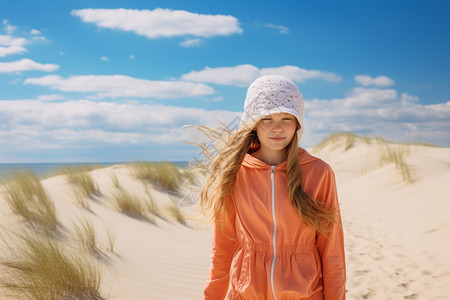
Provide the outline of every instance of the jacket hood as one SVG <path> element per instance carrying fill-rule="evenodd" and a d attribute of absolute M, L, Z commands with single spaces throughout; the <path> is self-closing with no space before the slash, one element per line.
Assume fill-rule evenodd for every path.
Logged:
<path fill-rule="evenodd" d="M 270 165 L 247 153 L 242 164 L 244 166 L 249 168 L 258 169 L 267 169 L 271 167 Z M 310 154 L 304 149 L 299 147 L 298 153 L 300 165 L 303 165 L 309 163 L 313 161 L 318 160 L 318 158 Z M 287 162 L 283 160 L 283 162 L 277 165 L 276 168 L 284 168 L 285 170 Z"/>

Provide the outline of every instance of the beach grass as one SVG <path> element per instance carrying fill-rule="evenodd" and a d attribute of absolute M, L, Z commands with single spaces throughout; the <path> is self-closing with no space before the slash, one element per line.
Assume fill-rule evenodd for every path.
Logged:
<path fill-rule="evenodd" d="M 110 177 L 112 182 L 115 188 L 116 187 L 118 189 L 122 188 L 121 187 L 120 183 L 116 174 L 113 172 Z"/>
<path fill-rule="evenodd" d="M 91 211 L 90 202 L 88 198 L 82 190 L 76 187 L 73 188 L 73 193 L 75 197 L 77 203 L 82 207 L 89 211 Z"/>
<path fill-rule="evenodd" d="M 120 212 L 133 216 L 146 219 L 152 221 L 154 220 L 149 215 L 147 212 L 149 208 L 145 205 L 144 201 L 134 194 L 122 189 L 118 189 L 113 195 L 113 197 L 116 206 Z"/>
<path fill-rule="evenodd" d="M 353 147 L 356 141 L 361 141 L 368 145 L 375 150 L 365 161 L 360 167 L 361 176 L 369 172 L 389 164 L 394 164 L 401 174 L 404 181 L 408 183 L 414 182 L 414 177 L 410 166 L 406 163 L 406 159 L 410 154 L 410 146 L 425 146 L 425 144 L 419 143 L 406 143 L 392 142 L 378 136 L 370 137 L 357 135 L 351 132 L 336 132 L 325 138 L 314 147 L 312 148 L 312 152 L 319 153 L 327 147 L 331 145 L 335 147 L 339 147 L 344 146 L 344 152 Z"/>
<path fill-rule="evenodd" d="M 172 163 L 166 162 L 160 162 L 156 163 L 150 162 L 136 162 L 131 164 L 131 168 L 135 176 L 140 179 L 146 181 L 150 182 L 154 187 L 162 191 L 167 191 L 176 192 L 179 187 L 179 178 L 182 174 L 177 166 Z"/>
<path fill-rule="evenodd" d="M 37 235 L 33 232 L 23 232 L 13 235 L 14 239 L 7 244 L 10 248 L 9 253 L 2 252 L 0 262 L 3 271 L 0 277 L 0 284 L 7 292 L 11 299 L 55 300 L 66 299 L 103 299 L 100 293 L 101 271 L 97 263 L 88 256 L 77 254 L 69 250 L 56 240 L 48 236 L 42 235 Z"/>
<path fill-rule="evenodd" d="M 414 181 L 413 174 L 412 176 L 411 168 L 407 165 L 406 161 L 406 157 L 410 155 L 410 150 L 408 145 L 400 145 L 396 147 L 389 146 L 386 142 L 385 146 L 385 150 L 383 154 L 380 159 L 380 165 L 384 165 L 393 163 L 400 172 L 404 181 L 411 183 Z"/>
<path fill-rule="evenodd" d="M 144 203 L 147 212 L 153 215 L 157 215 L 160 213 L 159 208 L 154 199 L 152 195 L 147 190 L 146 192 L 147 196 L 147 200 Z"/>
<path fill-rule="evenodd" d="M 95 228 L 91 221 L 85 217 L 79 219 L 75 222 L 74 223 L 74 229 L 77 235 L 78 239 L 84 248 L 88 251 L 94 254 L 97 250 L 97 237 L 96 233 Z"/>
<path fill-rule="evenodd" d="M 165 211 L 168 213 L 170 217 L 181 224 L 186 224 L 186 220 L 184 215 L 181 210 L 180 207 L 173 203 L 169 203 L 165 208 Z"/>
<path fill-rule="evenodd" d="M 81 193 L 80 195 L 84 197 L 89 197 L 96 194 L 99 194 L 100 192 L 97 184 L 90 173 L 92 171 L 92 167 L 88 166 L 82 166 L 72 167 L 66 166 L 60 169 L 60 173 L 66 176 L 69 182 L 70 183 L 75 185 L 77 190 Z"/>
<path fill-rule="evenodd" d="M 79 166 L 73 167 L 65 166 L 59 169 L 58 173 L 67 177 L 68 182 L 73 185 L 73 192 L 77 203 L 81 206 L 89 211 L 91 210 L 90 205 L 89 199 L 94 195 L 100 194 L 100 190 L 97 184 L 90 173 L 94 168 L 88 165 L 83 166 Z"/>
<path fill-rule="evenodd" d="M 321 150 L 327 146 L 330 145 L 339 143 L 340 144 L 344 143 L 344 151 L 346 151 L 354 146 L 354 144 L 355 140 L 360 139 L 361 139 L 367 142 L 367 138 L 358 136 L 355 134 L 351 132 L 336 132 L 331 134 L 325 138 L 315 146 L 314 145 L 313 151 L 316 152 Z"/>
<path fill-rule="evenodd" d="M 35 229 L 50 234 L 57 228 L 58 220 L 54 203 L 47 194 L 39 179 L 34 173 L 29 170 L 22 170 L 12 174 L 4 187 L 4 198 L 9 205 L 13 213 L 21 216 Z"/>
<path fill-rule="evenodd" d="M 115 232 L 108 228 L 106 233 L 107 235 L 108 249 L 110 252 L 114 252 L 115 246 L 115 241 L 116 235 L 115 237 Z"/>

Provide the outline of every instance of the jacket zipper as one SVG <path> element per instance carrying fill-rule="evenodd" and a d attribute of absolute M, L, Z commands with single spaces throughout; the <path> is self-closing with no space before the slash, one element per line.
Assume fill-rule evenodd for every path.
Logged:
<path fill-rule="evenodd" d="M 273 257 L 271 271 L 271 283 L 272 293 L 275 300 L 277 299 L 276 296 L 274 286 L 274 269 L 276 258 L 276 239 L 277 225 L 275 213 L 275 195 L 274 174 L 274 170 L 275 166 L 271 166 L 271 189 L 272 211 L 272 215 L 274 224 L 273 237 Z"/>

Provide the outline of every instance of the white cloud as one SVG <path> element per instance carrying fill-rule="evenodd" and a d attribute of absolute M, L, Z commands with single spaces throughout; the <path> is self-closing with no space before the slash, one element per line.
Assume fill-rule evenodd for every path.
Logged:
<path fill-rule="evenodd" d="M 226 85 L 231 85 L 245 87 L 249 85 L 253 81 L 260 76 L 271 74 L 283 75 L 296 82 L 303 82 L 309 79 L 319 79 L 331 82 L 339 82 L 342 78 L 333 72 L 314 70 L 308 70 L 300 68 L 296 66 L 284 66 L 272 68 L 266 68 L 260 69 L 252 65 L 246 64 L 229 67 L 212 68 L 208 67 L 200 71 L 192 71 L 180 77 L 184 80 L 219 84 Z"/>
<path fill-rule="evenodd" d="M 140 103 L 136 101 L 114 102 L 100 102 L 85 100 L 76 100 L 60 102 L 48 102 L 36 100 L 0 100 L 0 158 L 12 153 L 23 156 L 38 153 L 45 153 L 47 157 L 61 153 L 72 153 L 78 149 L 89 147 L 95 149 L 107 149 L 107 153 L 113 153 L 119 149 L 127 149 L 136 160 L 137 154 L 131 152 L 132 147 L 139 153 L 147 152 L 158 146 L 165 155 L 183 149 L 179 155 L 180 159 L 188 159 L 193 148 L 184 145 L 184 141 L 192 139 L 193 131 L 180 128 L 185 124 L 219 126 L 218 119 L 225 124 L 230 124 L 238 120 L 240 113 L 223 110 L 212 110 Z M 450 102 L 432 105 L 419 104 L 417 97 L 387 89 L 373 89 L 354 88 L 347 97 L 327 100 L 321 99 L 305 99 L 306 113 L 305 127 L 306 131 L 302 142 L 302 146 L 311 146 L 333 131 L 352 131 L 356 133 L 382 137 L 399 141 L 422 141 L 450 146 L 448 135 L 450 131 Z M 50 101 L 58 95 L 44 95 L 40 99 Z M 104 159 L 105 152 L 98 155 L 95 160 Z M 120 155 L 113 158 L 117 160 L 123 159 Z M 68 156 L 62 159 L 69 159 L 74 156 Z"/>
<path fill-rule="evenodd" d="M 368 75 L 358 75 L 354 77 L 355 81 L 364 86 L 368 86 L 385 87 L 393 86 L 395 84 L 394 80 L 391 79 L 385 76 L 372 77 Z"/>
<path fill-rule="evenodd" d="M 418 102 L 419 100 L 420 99 L 416 96 L 413 96 L 409 95 L 406 93 L 402 93 L 401 96 L 400 100 L 402 104 L 406 104 L 405 105 L 409 103 Z"/>
<path fill-rule="evenodd" d="M 265 24 L 265 27 L 269 28 L 273 28 L 279 31 L 280 34 L 288 34 L 289 32 L 289 31 L 288 27 L 280 25 L 269 24 Z"/>
<path fill-rule="evenodd" d="M 12 34 L 15 30 L 16 32 L 17 26 L 14 26 L 10 24 L 9 24 L 8 20 L 3 20 L 4 29 L 7 34 Z"/>
<path fill-rule="evenodd" d="M 37 100 L 44 101 L 55 101 L 67 99 L 62 95 L 54 94 L 49 94 L 47 95 L 41 95 L 37 97 Z"/>
<path fill-rule="evenodd" d="M 202 39 L 187 39 L 181 42 L 180 41 L 180 46 L 188 48 L 197 47 L 201 46 L 204 42 Z"/>
<path fill-rule="evenodd" d="M 281 66 L 283 67 L 261 69 L 262 75 L 275 74 L 279 75 L 283 75 L 289 78 L 294 81 L 299 82 L 303 82 L 310 79 L 317 79 L 324 80 L 330 82 L 339 82 L 343 79 L 338 75 L 329 71 L 311 70 L 303 69 L 296 66 Z"/>
<path fill-rule="evenodd" d="M 107 149 L 108 153 L 114 152 L 115 147 L 139 147 L 139 153 L 146 152 L 157 146 L 165 145 L 165 152 L 174 152 L 181 147 L 187 148 L 184 141 L 192 140 L 193 131 L 181 127 L 186 124 L 215 126 L 219 125 L 218 120 L 228 125 L 234 120 L 239 117 L 239 113 L 219 110 L 208 111 L 200 108 L 185 108 L 173 106 L 143 104 L 133 101 L 121 103 L 82 100 L 59 102 L 46 102 L 35 100 L 0 100 L 0 145 L 0 157 L 5 153 L 33 150 L 28 155 L 44 150 L 55 151 L 54 154 L 63 149 L 70 151 L 79 148 L 102 148 Z"/>
<path fill-rule="evenodd" d="M 17 54 L 21 54 L 27 51 L 28 50 L 24 47 L 28 42 L 27 40 L 23 38 L 19 38 L 8 35 L 0 35 L 0 57 L 4 57 L 8 55 Z"/>
<path fill-rule="evenodd" d="M 25 84 L 30 84 L 49 87 L 49 88 L 66 92 L 80 92 L 95 93 L 95 97 L 100 98 L 110 97 L 114 98 L 119 97 L 147 97 L 165 99 L 209 95 L 215 92 L 212 88 L 204 84 L 180 81 L 153 81 L 121 75 L 96 75 L 74 76 L 67 78 L 55 75 L 51 75 L 38 78 L 29 78 L 24 81 Z"/>
<path fill-rule="evenodd" d="M 48 42 L 48 41 L 45 37 L 41 36 L 33 36 L 31 40 L 31 41 L 36 42 Z"/>
<path fill-rule="evenodd" d="M 334 131 L 352 131 L 357 133 L 375 136 L 381 136 L 385 138 L 400 141 L 421 141 L 450 146 L 447 133 L 450 132 L 450 102 L 434 105 L 424 105 L 418 103 L 418 98 L 404 93 L 399 94 L 396 90 L 391 89 L 367 88 L 358 87 L 353 89 L 346 98 L 327 100 L 315 99 L 305 100 L 306 114 L 305 124 L 306 129 L 305 142 L 311 145 L 317 142 L 326 135 Z"/>
<path fill-rule="evenodd" d="M 125 9 L 122 8 L 118 9 L 89 9 L 73 10 L 71 14 L 81 18 L 83 22 L 94 23 L 101 28 L 116 29 L 135 33 L 150 38 L 170 37 L 179 36 L 195 36 L 202 37 L 227 36 L 237 33 L 243 33 L 238 21 L 235 17 L 227 15 L 208 15 L 193 13 L 187 11 L 179 10 L 163 9 L 159 8 L 152 10 L 147 10 Z"/>
<path fill-rule="evenodd" d="M 18 61 L 8 62 L 0 62 L 0 73 L 13 73 L 27 71 L 37 71 L 35 70 L 49 72 L 57 70 L 60 66 L 53 64 L 41 64 L 33 61 L 29 59 L 22 59 Z"/>
<path fill-rule="evenodd" d="M 198 82 L 204 82 L 227 85 L 242 86 L 242 87 L 246 86 L 259 76 L 261 72 L 258 68 L 252 65 L 240 65 L 233 67 L 225 67 L 213 68 L 207 67 L 200 71 L 192 71 L 188 73 L 181 76 L 181 79 L 186 80 Z"/>
<path fill-rule="evenodd" d="M 109 61 L 108 57 L 102 56 L 101 59 L 103 61 Z"/>
<path fill-rule="evenodd" d="M 11 26 L 5 19 L 2 23 L 6 26 L 10 26 L 9 29 L 4 31 L 8 33 L 5 35 L 0 35 L 0 57 L 4 57 L 9 55 L 18 54 L 22 54 L 28 51 L 25 47 L 26 45 L 44 41 L 47 42 L 47 39 L 45 37 L 41 36 L 39 31 L 35 29 L 31 29 L 30 33 L 32 37 L 28 39 L 26 38 L 18 37 L 11 34 L 16 30 L 16 26 Z"/>
<path fill-rule="evenodd" d="M 135 58 L 135 57 L 132 53 L 129 57 L 130 60 L 134 60 Z"/>
<path fill-rule="evenodd" d="M 354 108 L 365 107 L 379 107 L 384 105 L 388 105 L 392 102 L 397 100 L 398 92 L 393 89 L 389 89 L 367 88 L 357 87 L 353 89 L 348 94 L 343 103 L 345 106 Z"/>

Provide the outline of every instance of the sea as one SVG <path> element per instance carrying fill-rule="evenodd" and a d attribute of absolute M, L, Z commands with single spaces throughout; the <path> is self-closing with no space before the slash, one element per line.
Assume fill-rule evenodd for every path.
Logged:
<path fill-rule="evenodd" d="M 22 163 L 14 164 L 10 163 L 4 164 L 0 164 L 0 177 L 7 177 L 11 174 L 23 170 L 30 170 L 40 178 L 44 178 L 49 177 L 56 174 L 58 170 L 64 167 L 90 166 L 95 168 L 102 167 L 107 167 L 112 165 L 121 164 L 130 164 L 134 162 L 105 162 L 95 163 L 89 162 L 91 163 Z M 188 162 L 184 161 L 174 161 L 170 163 L 172 163 L 180 167 L 180 168 L 184 168 L 188 166 Z"/>

